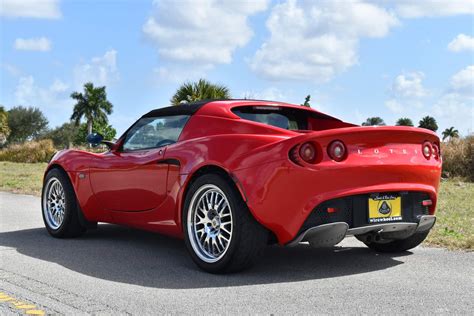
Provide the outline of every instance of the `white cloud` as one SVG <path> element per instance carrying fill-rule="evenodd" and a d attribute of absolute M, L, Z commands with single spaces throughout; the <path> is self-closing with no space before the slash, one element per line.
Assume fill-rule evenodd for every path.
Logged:
<path fill-rule="evenodd" d="M 102 56 L 92 58 L 90 61 L 81 63 L 74 68 L 72 80 L 64 81 L 56 78 L 48 84 L 38 83 L 32 75 L 20 75 L 14 94 L 14 102 L 18 105 L 39 107 L 43 111 L 50 121 L 50 126 L 60 125 L 69 119 L 74 104 L 74 100 L 70 98 L 70 94 L 73 90 L 78 91 L 82 91 L 84 83 L 91 81 L 96 85 L 107 85 L 117 80 L 119 76 L 116 63 L 117 59 L 115 50 L 109 50 Z"/>
<path fill-rule="evenodd" d="M 448 128 L 454 126 L 461 132 L 459 133 L 466 135 L 474 132 L 474 99 L 472 96 L 468 96 L 454 92 L 443 95 L 437 103 L 432 108 L 434 115 L 438 121 L 441 132 L 444 128 Z"/>
<path fill-rule="evenodd" d="M 447 16 L 466 14 L 474 14 L 474 3 L 470 0 L 398 0 L 394 0 L 396 11 L 401 17 L 408 18 L 428 17 Z"/>
<path fill-rule="evenodd" d="M 11 76 L 16 77 L 20 76 L 22 73 L 22 72 L 19 68 L 14 65 L 7 63 L 2 63 L 1 65 L 0 63 L 1 68 L 5 69 Z"/>
<path fill-rule="evenodd" d="M 399 114 L 404 113 L 405 115 L 409 115 L 406 113 L 410 113 L 414 115 L 411 116 L 417 115 L 423 107 L 423 102 L 419 101 L 421 100 L 402 98 L 393 98 L 386 101 L 385 102 L 385 106 L 393 113 Z"/>
<path fill-rule="evenodd" d="M 106 51 L 102 57 L 96 57 L 92 58 L 90 62 L 81 63 L 74 68 L 74 73 L 75 83 L 77 87 L 82 87 L 83 84 L 87 82 L 92 82 L 96 85 L 107 85 L 116 81 L 119 79 L 119 75 L 117 67 L 117 51 L 113 50 Z"/>
<path fill-rule="evenodd" d="M 293 0 L 289 0 L 285 2 L 274 6 L 266 23 L 270 36 L 257 51 L 250 63 L 251 68 L 257 73 L 264 77 L 277 80 L 284 79 L 310 80 L 317 82 L 329 81 L 333 76 L 356 64 L 358 59 L 357 54 L 359 39 L 365 37 L 376 38 L 386 36 L 390 28 L 398 24 L 397 18 L 386 10 L 376 5 L 356 0 L 350 0 L 342 2 L 333 1 L 309 2 L 298 3 Z"/>
<path fill-rule="evenodd" d="M 459 34 L 448 44 L 448 48 L 449 50 L 454 52 L 467 51 L 474 51 L 474 37 L 469 36 L 464 34 Z"/>
<path fill-rule="evenodd" d="M 474 96 L 474 65 L 470 65 L 453 75 L 451 79 L 451 86 L 456 92 Z"/>
<path fill-rule="evenodd" d="M 391 98 L 385 102 L 385 106 L 392 112 L 398 114 L 403 114 L 407 115 L 407 113 L 415 114 L 424 107 L 421 99 L 429 95 L 428 91 L 423 87 L 423 80 L 425 76 L 422 72 L 416 71 L 403 73 L 395 77 L 395 78 L 390 89 Z"/>
<path fill-rule="evenodd" d="M 444 128 L 454 126 L 463 134 L 471 133 L 474 132 L 474 65 L 470 65 L 456 73 L 451 78 L 450 83 L 451 87 L 446 93 L 442 95 L 437 103 L 433 107 L 433 112 L 440 121 Z"/>
<path fill-rule="evenodd" d="M 59 0 L 2 0 L 0 4 L 0 16 L 13 17 L 22 17 L 37 18 L 56 19 L 62 16 L 59 6 Z"/>
<path fill-rule="evenodd" d="M 69 96 L 70 93 L 68 85 L 59 79 L 55 79 L 49 86 L 39 86 L 32 75 L 20 77 L 14 93 L 16 105 L 31 106 L 38 107 L 43 111 L 50 121 L 50 126 L 55 126 L 61 124 L 68 119 L 71 113 L 74 102 Z"/>
<path fill-rule="evenodd" d="M 434 116 L 438 123 L 439 127 L 438 133 L 454 125 L 463 135 L 474 132 L 474 64 L 459 71 L 450 78 L 449 87 L 443 92 L 435 96 L 428 94 L 422 85 L 421 79 L 424 77 L 420 72 L 412 72 L 411 75 L 416 74 L 407 80 L 408 75 L 401 75 L 396 78 L 392 90 L 392 98 L 385 102 L 385 106 L 392 112 L 405 117 L 420 118 L 427 115 Z M 426 104 L 426 99 L 420 98 L 426 96 L 434 98 L 433 106 L 423 106 L 423 100 Z M 406 89 L 397 89 L 405 86 Z M 401 81 L 401 76 L 405 77 Z M 419 80 L 414 80 L 417 76 Z"/>
<path fill-rule="evenodd" d="M 405 111 L 405 107 L 398 101 L 394 99 L 390 99 L 385 102 L 385 106 L 391 111 L 394 113 L 402 113 Z"/>
<path fill-rule="evenodd" d="M 64 92 L 70 87 L 65 83 L 60 80 L 56 79 L 55 79 L 53 83 L 50 87 L 50 91 L 52 92 L 59 93 Z"/>
<path fill-rule="evenodd" d="M 168 82 L 181 83 L 184 81 L 193 81 L 205 77 L 206 71 L 212 68 L 210 65 L 197 67 L 189 67 L 186 65 L 176 63 L 176 64 L 168 66 L 169 67 L 163 66 L 157 67 L 153 69 L 153 73 L 157 76 L 158 82 Z"/>
<path fill-rule="evenodd" d="M 48 38 L 44 37 L 39 37 L 41 38 L 30 38 L 28 39 L 18 38 L 15 40 L 14 47 L 17 50 L 40 51 L 44 52 L 52 50 L 51 49 L 51 42 Z"/>
<path fill-rule="evenodd" d="M 424 74 L 421 72 L 409 72 L 411 73 L 401 74 L 396 77 L 392 86 L 392 90 L 396 96 L 402 97 L 413 98 L 418 98 L 426 96 L 427 92 L 423 86 L 422 81 L 424 78 Z"/>
<path fill-rule="evenodd" d="M 273 87 L 269 87 L 264 89 L 260 91 L 248 91 L 243 93 L 242 96 L 243 98 L 250 99 L 263 100 L 280 101 L 284 100 L 288 97 L 287 96 L 284 92 L 277 88 Z"/>
<path fill-rule="evenodd" d="M 233 1 L 211 0 L 187 1 L 155 0 L 153 4 L 154 8 L 154 15 L 149 18 L 143 26 L 143 31 L 146 37 L 156 46 L 159 57 L 166 61 L 184 63 L 191 63 L 195 66 L 208 68 L 218 64 L 229 64 L 232 60 L 232 54 L 238 47 L 242 47 L 248 43 L 253 34 L 248 24 L 248 17 L 266 9 L 268 0 L 250 1 Z"/>
<path fill-rule="evenodd" d="M 57 78 L 50 86 L 46 88 L 37 86 L 33 76 L 29 75 L 30 76 L 24 76 L 19 78 L 19 81 L 15 91 L 15 101 L 19 104 L 27 106 L 38 106 L 53 107 L 57 105 L 57 97 L 68 89 L 68 85 Z"/>

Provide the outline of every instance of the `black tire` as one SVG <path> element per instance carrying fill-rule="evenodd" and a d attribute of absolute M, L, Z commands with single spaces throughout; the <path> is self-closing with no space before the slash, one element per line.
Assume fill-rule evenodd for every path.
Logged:
<path fill-rule="evenodd" d="M 240 271 L 251 266 L 260 256 L 268 241 L 268 231 L 257 222 L 253 217 L 234 184 L 221 176 L 216 174 L 206 174 L 196 179 L 191 185 L 186 195 L 185 200 L 182 219 L 185 243 L 188 251 L 194 262 L 202 269 L 210 273 L 223 273 Z M 193 246 L 188 233 L 188 215 L 192 198 L 200 188 L 209 184 L 217 186 L 226 196 L 229 203 L 232 214 L 232 237 L 225 253 L 218 261 L 211 263 L 205 261 L 198 256 Z"/>
<path fill-rule="evenodd" d="M 80 236 L 86 231 L 86 227 L 82 225 L 79 216 L 80 209 L 79 209 L 76 196 L 69 178 L 65 172 L 55 167 L 48 172 L 44 180 L 42 194 L 42 215 L 45 226 L 50 235 L 57 238 L 68 238 Z M 48 213 L 46 209 L 46 195 L 48 187 L 48 183 L 56 179 L 59 181 L 64 191 L 65 197 L 64 217 L 59 227 L 52 227 L 46 218 Z"/>
<path fill-rule="evenodd" d="M 388 253 L 392 253 L 403 252 L 408 250 L 414 248 L 422 243 L 428 235 L 430 231 L 425 231 L 427 232 L 416 233 L 406 239 L 396 240 L 385 242 L 384 241 L 378 242 L 364 242 L 369 248 L 378 252 Z"/>

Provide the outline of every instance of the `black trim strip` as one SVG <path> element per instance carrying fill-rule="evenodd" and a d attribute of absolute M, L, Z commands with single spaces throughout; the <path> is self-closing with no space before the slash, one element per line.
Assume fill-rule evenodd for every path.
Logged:
<path fill-rule="evenodd" d="M 181 164 L 179 160 L 170 158 L 171 159 L 162 159 L 157 161 L 157 164 L 164 164 L 180 166 Z"/>

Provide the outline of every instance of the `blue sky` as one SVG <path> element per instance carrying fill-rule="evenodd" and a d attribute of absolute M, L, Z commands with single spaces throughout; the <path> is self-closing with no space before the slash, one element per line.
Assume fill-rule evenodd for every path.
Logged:
<path fill-rule="evenodd" d="M 8 108 L 18 105 L 39 107 L 46 115 L 52 128 L 68 120 L 73 106 L 70 93 L 81 89 L 82 84 L 88 81 L 107 86 L 108 95 L 115 108 L 110 120 L 120 134 L 137 118 L 150 109 L 165 106 L 180 83 L 202 77 L 228 86 L 234 98 L 250 97 L 302 103 L 307 94 L 311 94 L 313 107 L 359 125 L 368 116 L 381 116 L 387 124 L 394 124 L 399 117 L 410 117 L 416 124 L 424 115 L 433 115 L 438 121 L 441 130 L 454 125 L 464 135 L 474 132 L 474 3 L 470 1 L 438 0 L 412 1 L 405 0 L 287 1 L 219 1 L 215 0 L 183 1 L 117 1 L 1 0 L 0 33 L 0 104 Z"/>

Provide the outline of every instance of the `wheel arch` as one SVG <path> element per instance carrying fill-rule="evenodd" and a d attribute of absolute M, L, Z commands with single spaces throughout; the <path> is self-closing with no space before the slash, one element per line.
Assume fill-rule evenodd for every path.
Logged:
<path fill-rule="evenodd" d="M 232 175 L 232 173 L 220 166 L 213 164 L 209 164 L 200 167 L 188 176 L 188 179 L 185 184 L 181 195 L 178 216 L 179 216 L 178 221 L 182 231 L 182 221 L 183 215 L 186 196 L 193 182 L 201 176 L 207 174 L 216 174 L 222 177 L 238 191 L 244 202 L 248 201 L 240 183 L 236 177 Z"/>
<path fill-rule="evenodd" d="M 210 173 L 217 174 L 221 176 L 228 181 L 228 183 L 234 187 L 240 195 L 244 202 L 247 203 L 247 197 L 243 189 L 242 185 L 236 176 L 231 172 L 220 166 L 213 164 L 209 164 L 200 167 L 195 171 L 189 175 L 189 180 L 185 183 L 180 200 L 179 210 L 178 215 L 178 224 L 181 230 L 184 234 L 182 221 L 184 210 L 185 200 L 187 193 L 193 182 L 201 176 Z M 266 226 L 259 222 L 252 211 L 249 207 L 250 215 L 264 228 L 269 232 L 269 238 L 268 243 L 273 244 L 277 242 L 277 238 L 273 231 L 269 230 Z"/>
<path fill-rule="evenodd" d="M 52 170 L 56 169 L 63 173 L 65 175 L 66 175 L 71 185 L 76 198 L 76 202 L 79 222 L 83 227 L 92 228 L 96 228 L 97 224 L 96 222 L 91 222 L 87 220 L 81 207 L 80 204 L 79 200 L 77 199 L 78 193 L 74 184 L 73 180 L 70 175 L 61 164 L 55 162 L 49 165 L 48 165 L 43 177 L 43 186 L 41 196 L 42 200 L 43 198 L 44 179 L 45 179 L 47 174 Z"/>
<path fill-rule="evenodd" d="M 54 169 L 58 169 L 62 172 L 68 176 L 69 180 L 71 183 L 72 185 L 72 180 L 70 176 L 63 166 L 60 164 L 56 162 L 52 163 L 53 164 L 48 165 L 44 173 L 43 178 L 43 182 L 46 177 L 46 176 L 50 171 Z"/>
<path fill-rule="evenodd" d="M 56 162 L 53 163 L 47 166 L 47 168 L 45 172 L 45 174 L 51 170 L 57 168 L 63 170 L 65 172 L 66 172 L 63 166 L 60 164 Z"/>

